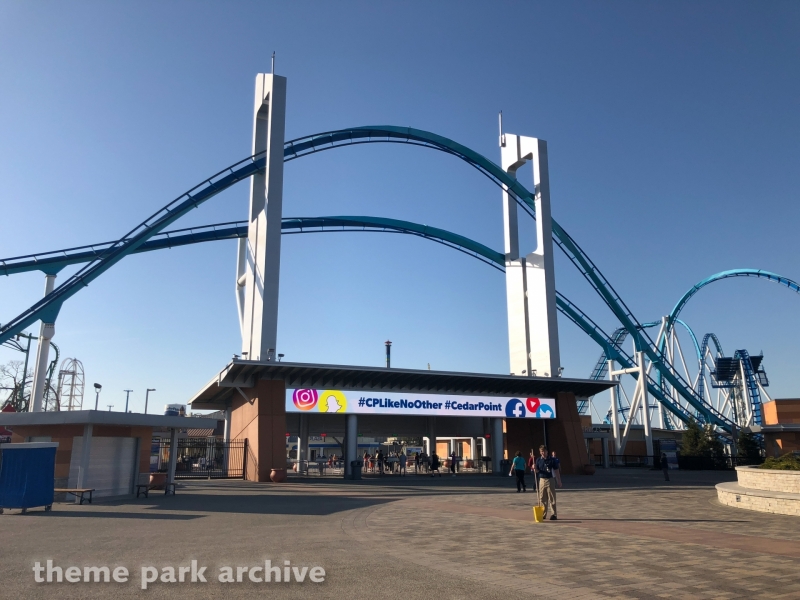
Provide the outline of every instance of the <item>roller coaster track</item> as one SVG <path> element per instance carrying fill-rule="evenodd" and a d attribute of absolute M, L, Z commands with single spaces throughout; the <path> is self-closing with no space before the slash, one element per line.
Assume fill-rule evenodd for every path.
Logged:
<path fill-rule="evenodd" d="M 130 254 L 181 217 L 222 191 L 262 170 L 266 164 L 263 152 L 246 158 L 217 173 L 178 197 L 149 217 L 106 249 L 46 296 L 0 328 L 0 344 L 39 320 L 50 323 L 54 322 L 63 303 L 126 256 Z M 284 145 L 284 161 L 289 161 L 321 151 L 365 143 L 400 143 L 423 146 L 453 155 L 468 163 L 509 193 L 529 215 L 535 216 L 535 195 L 492 161 L 472 150 L 447 138 L 422 130 L 391 126 L 377 126 L 338 130 L 291 140 Z M 709 406 L 693 391 L 692 386 L 665 364 L 664 358 L 622 299 L 588 256 L 554 219 L 551 225 L 555 242 L 600 296 L 632 337 L 638 350 L 644 351 L 657 370 L 706 421 L 731 431 L 732 422 Z M 686 412 L 682 407 L 669 407 L 673 403 L 662 400 L 667 407 L 680 416 Z M 620 353 L 609 347 L 610 359 Z"/>
<path fill-rule="evenodd" d="M 501 271 L 505 271 L 505 258 L 503 254 L 473 240 L 445 230 L 400 220 L 371 217 L 336 216 L 311 218 L 285 218 L 282 223 L 282 234 L 353 231 L 398 233 L 416 235 L 461 251 Z M 37 270 L 47 273 L 54 273 L 69 265 L 90 261 L 100 256 L 112 246 L 113 241 L 5 259 L 0 259 L 7 275 Z M 246 237 L 248 232 L 247 221 L 241 221 L 167 231 L 154 236 L 136 249 L 133 254 L 205 242 Z M 625 367 L 633 366 L 633 359 L 621 350 L 595 322 L 562 294 L 557 293 L 557 308 L 603 348 L 604 355 L 610 354 Z M 688 415 L 666 397 L 661 401 L 681 419 Z M 662 398 L 652 381 L 649 385 L 652 395 Z"/>
<path fill-rule="evenodd" d="M 606 378 L 608 374 L 608 357 L 604 350 L 599 357 L 589 377 L 592 380 L 602 380 Z M 615 330 L 612 335 L 611 342 L 615 348 L 620 349 L 628 336 L 628 330 L 622 327 Z M 680 319 L 676 319 L 675 322 L 683 326 L 689 334 L 693 342 L 698 358 L 700 355 L 700 348 L 696 337 L 691 327 Z M 655 321 L 642 324 L 642 328 L 646 329 L 661 326 L 661 321 Z M 588 404 L 587 400 L 583 399 L 578 402 L 578 408 L 579 414 L 583 412 Z M 657 379 L 659 382 L 659 387 L 662 387 L 660 375 Z"/>
<path fill-rule="evenodd" d="M 350 217 L 335 216 L 311 218 L 283 218 L 281 227 L 284 234 L 291 234 L 311 232 L 352 231 L 373 231 L 414 235 L 432 240 L 472 256 L 500 270 L 504 270 L 504 255 L 466 237 L 437 228 L 399 220 L 366 216 Z M 67 266 L 87 262 L 99 258 L 113 246 L 115 242 L 105 242 L 54 251 L 0 259 L 0 275 L 10 275 L 37 270 L 54 275 Z M 248 235 L 248 221 L 237 221 L 166 231 L 155 235 L 132 252 L 134 254 L 210 241 L 242 238 Z"/>
<path fill-rule="evenodd" d="M 706 366 L 705 357 L 709 345 L 709 341 L 713 342 L 719 355 L 723 354 L 722 347 L 716 335 L 712 333 L 709 333 L 704 336 L 698 358 L 699 364 L 699 373 L 697 385 L 697 390 L 698 394 L 705 399 L 705 372 Z"/>
<path fill-rule="evenodd" d="M 698 292 L 703 288 L 717 281 L 730 278 L 745 277 L 753 277 L 767 280 L 784 286 L 800 294 L 800 284 L 790 279 L 768 271 L 753 269 L 735 269 L 717 273 L 703 280 L 696 284 L 682 296 L 669 315 L 668 328 L 674 322 L 689 300 Z"/>

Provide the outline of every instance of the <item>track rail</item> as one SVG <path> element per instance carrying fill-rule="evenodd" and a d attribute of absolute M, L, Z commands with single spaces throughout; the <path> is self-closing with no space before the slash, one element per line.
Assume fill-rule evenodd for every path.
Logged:
<path fill-rule="evenodd" d="M 246 158 L 217 173 L 176 198 L 108 247 L 48 295 L 0 328 L 0 344 L 38 320 L 54 322 L 63 303 L 123 258 L 136 250 L 182 216 L 227 188 L 251 176 L 265 167 L 264 152 Z M 289 141 L 284 145 L 284 161 L 290 161 L 325 150 L 366 143 L 402 143 L 427 147 L 455 156 L 471 165 L 508 192 L 528 214 L 535 217 L 534 195 L 499 166 L 482 155 L 450 139 L 422 130 L 391 126 L 370 126 L 325 132 Z M 552 227 L 555 242 L 579 270 L 635 341 L 637 348 L 645 352 L 657 370 L 707 421 L 730 431 L 733 423 L 704 403 L 687 382 L 671 370 L 647 333 L 613 287 L 587 255 L 554 219 Z"/>

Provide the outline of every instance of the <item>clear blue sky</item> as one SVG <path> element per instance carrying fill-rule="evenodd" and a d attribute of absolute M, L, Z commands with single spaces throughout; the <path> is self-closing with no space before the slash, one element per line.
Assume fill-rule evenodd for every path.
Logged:
<path fill-rule="evenodd" d="M 795 2 L 382 2 L 37 2 L 7 0 L 0 4 L 0 202 L 2 213 L 1 257 L 115 239 L 148 215 L 211 174 L 250 153 L 254 77 L 277 51 L 277 73 L 288 77 L 288 138 L 348 126 L 379 124 L 408 125 L 446 135 L 498 161 L 497 112 L 503 109 L 507 131 L 549 140 L 553 216 L 581 243 L 642 322 L 664 316 L 688 287 L 714 272 L 737 267 L 763 268 L 800 280 L 798 245 L 800 166 L 800 6 Z M 500 273 L 462 254 L 415 237 L 378 234 L 317 234 L 283 237 L 279 349 L 292 361 L 381 365 L 384 339 L 392 339 L 395 366 L 502 373 L 508 370 L 504 280 Z M 85 363 L 87 382 L 103 383 L 103 404 L 125 405 L 123 389 L 132 388 L 131 408 L 142 410 L 145 387 L 156 388 L 155 404 L 186 401 L 240 349 L 234 290 L 236 242 L 219 242 L 127 258 L 63 307 L 54 341 Z M 502 250 L 501 194 L 490 182 L 455 158 L 415 147 L 373 145 L 324 153 L 287 164 L 284 203 L 285 216 L 368 215 L 395 217 L 448 229 Z M 764 353 L 773 397 L 800 397 L 800 296 L 773 284 L 745 280 L 722 282 L 699 293 L 683 314 L 697 333 L 717 332 L 728 355 L 737 347 Z M 571 322 L 559 322 L 565 376 L 587 377 L 600 351 Z M 7 321 L 42 296 L 43 277 L 36 273 L 0 279 L 0 321 Z M 557 257 L 557 287 L 611 331 L 616 322 L 570 265 Z M 248 187 L 242 183 L 191 214 L 182 224 L 202 224 L 246 218 Z M 0 363 L 20 356 L 2 349 Z"/>

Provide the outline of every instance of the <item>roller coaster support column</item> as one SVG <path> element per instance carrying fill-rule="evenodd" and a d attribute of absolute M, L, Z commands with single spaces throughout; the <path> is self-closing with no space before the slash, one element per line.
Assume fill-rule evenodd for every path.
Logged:
<path fill-rule="evenodd" d="M 34 367 L 33 384 L 30 397 L 28 411 L 31 412 L 42 412 L 45 380 L 48 366 L 49 352 L 51 340 L 55 332 L 55 323 L 41 323 L 36 362 Z M 46 274 L 45 290 L 44 295 L 46 296 L 53 291 L 56 277 L 56 274 Z"/>
<path fill-rule="evenodd" d="M 503 432 L 503 418 L 491 418 L 491 431 L 492 449 L 491 453 L 493 474 L 498 475 L 504 475 L 500 468 L 501 461 L 505 459 Z"/>
<path fill-rule="evenodd" d="M 647 371 L 645 365 L 645 361 L 644 352 L 637 352 L 637 361 L 640 371 L 639 380 L 640 378 L 640 386 L 642 417 L 646 450 L 648 457 L 648 465 L 650 459 L 653 455 L 654 450 L 651 423 L 651 416 L 649 406 L 649 399 L 647 385 Z"/>
<path fill-rule="evenodd" d="M 257 74 L 256 81 L 254 120 L 253 153 L 266 152 L 266 166 L 264 172 L 252 175 L 248 235 L 246 244 L 240 244 L 237 268 L 237 298 L 240 308 L 240 322 L 242 333 L 242 355 L 250 360 L 274 360 L 277 332 L 284 157 L 283 153 L 285 121 L 286 79 L 272 74 Z"/>
<path fill-rule="evenodd" d="M 624 454 L 631 425 L 636 417 L 637 412 L 641 407 L 642 411 L 641 418 L 644 430 L 644 435 L 648 460 L 653 454 L 653 444 L 648 403 L 647 382 L 647 373 L 644 352 L 640 351 L 636 352 L 637 366 L 614 371 L 609 369 L 609 376 L 617 376 L 625 374 L 635 374 L 637 378 L 636 387 L 631 404 L 627 422 L 618 447 L 618 454 Z M 616 401 L 616 393 L 612 391 L 612 401 Z M 612 418 L 616 411 L 612 410 Z"/>
<path fill-rule="evenodd" d="M 520 375 L 556 377 L 560 366 L 552 234 L 547 148 L 545 140 L 501 133 L 501 166 L 512 177 L 528 161 L 532 162 L 535 197 L 537 248 L 525 257 L 520 256 L 516 200 L 504 189 L 503 194 L 505 253 L 510 360 L 510 372 Z"/>
<path fill-rule="evenodd" d="M 613 440 L 614 444 L 615 456 L 620 454 L 620 440 L 621 442 L 619 424 L 619 405 L 617 385 L 610 388 L 611 404 L 611 419 Z M 618 377 L 614 374 L 615 370 L 614 360 L 608 360 L 608 375 L 610 380 L 615 382 L 618 381 Z"/>

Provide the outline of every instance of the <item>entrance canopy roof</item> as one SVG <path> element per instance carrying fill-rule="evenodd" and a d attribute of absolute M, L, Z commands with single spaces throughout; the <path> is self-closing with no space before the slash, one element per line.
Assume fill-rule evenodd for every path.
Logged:
<path fill-rule="evenodd" d="M 217 425 L 217 419 L 158 415 L 154 414 L 128 413 L 114 411 L 80 410 L 76 411 L 27 412 L 16 413 L 8 412 L 0 413 L 0 425 L 10 426 L 91 424 L 96 425 L 137 426 L 176 428 L 207 428 L 214 429 Z"/>
<path fill-rule="evenodd" d="M 453 394 L 506 397 L 510 396 L 555 398 L 558 392 L 572 392 L 578 397 L 588 397 L 608 389 L 616 384 L 609 381 L 537 377 L 372 367 L 279 362 L 264 362 L 235 359 L 188 402 L 194 410 L 218 410 L 230 405 L 234 396 L 239 394 L 236 388 L 253 388 L 259 380 L 283 380 L 288 388 L 301 388 Z"/>

